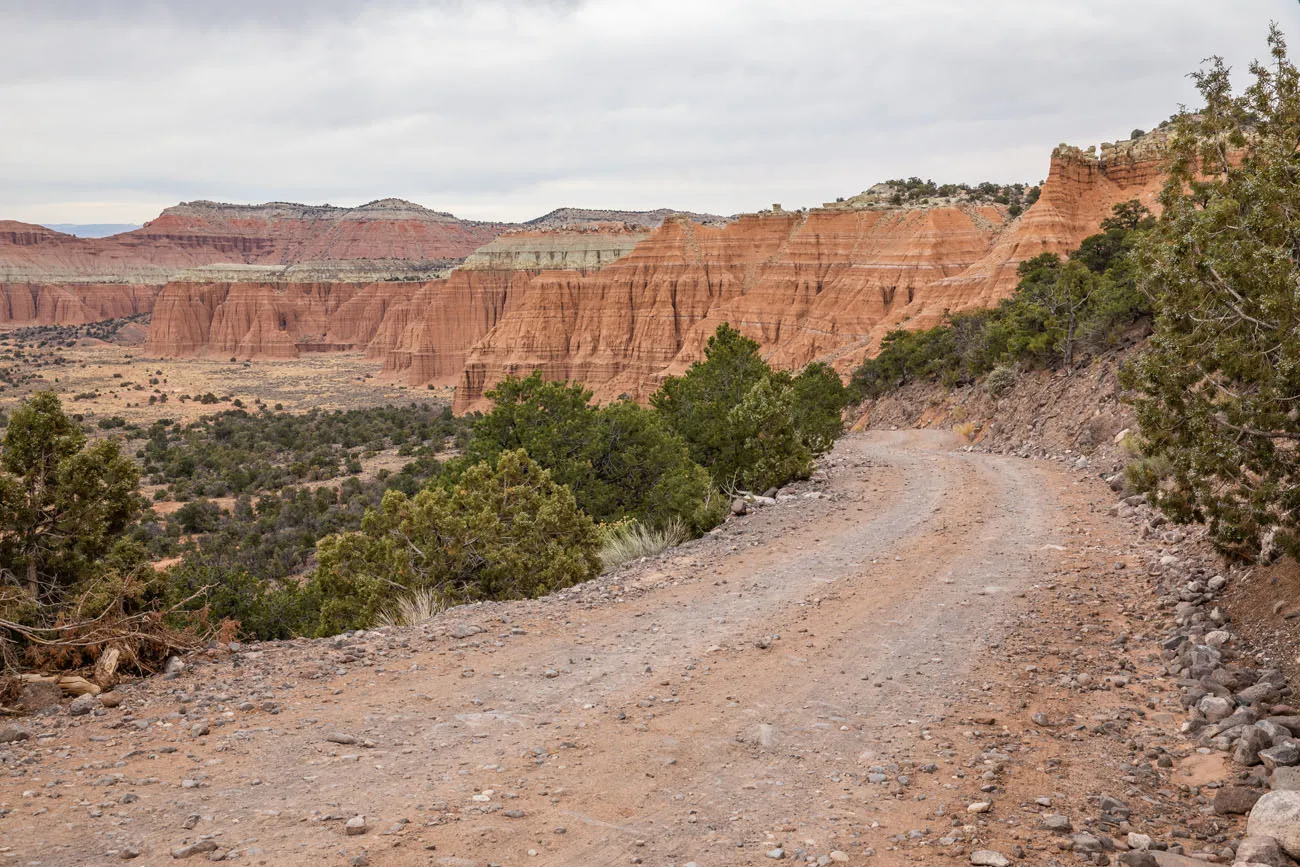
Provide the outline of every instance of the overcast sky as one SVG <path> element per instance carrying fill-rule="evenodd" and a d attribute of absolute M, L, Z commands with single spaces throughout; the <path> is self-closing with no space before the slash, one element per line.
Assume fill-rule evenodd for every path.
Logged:
<path fill-rule="evenodd" d="M 731 214 L 780 202 L 794 208 L 856 193 L 882 179 L 913 174 L 941 181 L 1040 181 L 1055 143 L 1093 144 L 1154 126 L 1196 96 L 1185 76 L 1211 54 L 1222 54 L 1243 74 L 1250 59 L 1264 55 L 1268 21 L 1278 20 L 1300 48 L 1300 6 L 1289 0 L 462 0 L 0 0 L 0 217 L 35 222 L 143 222 L 177 201 L 202 198 L 238 202 L 281 200 L 354 205 L 390 195 L 478 219 L 527 219 L 559 206 L 686 209 Z"/>

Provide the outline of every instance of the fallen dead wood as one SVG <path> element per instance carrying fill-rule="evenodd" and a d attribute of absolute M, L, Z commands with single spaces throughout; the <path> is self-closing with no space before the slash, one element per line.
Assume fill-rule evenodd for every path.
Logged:
<path fill-rule="evenodd" d="M 120 650 L 115 647 L 109 647 L 101 653 L 94 667 L 93 680 L 103 688 L 111 688 L 117 681 L 116 673 L 121 654 Z"/>
<path fill-rule="evenodd" d="M 54 684 L 66 693 L 79 696 L 86 694 L 97 695 L 102 692 L 101 686 L 83 677 L 71 675 L 46 675 L 31 673 L 25 673 L 18 676 L 21 683 L 43 683 Z"/>

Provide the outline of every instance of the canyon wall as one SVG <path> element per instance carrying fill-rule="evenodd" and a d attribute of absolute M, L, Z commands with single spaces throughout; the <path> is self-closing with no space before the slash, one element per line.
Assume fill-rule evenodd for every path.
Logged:
<path fill-rule="evenodd" d="M 700 358 L 708 337 L 725 321 L 758 341 L 771 364 L 793 368 L 821 359 L 845 372 L 873 349 L 890 329 L 929 326 L 951 311 L 994 304 L 1014 288 L 1018 263 L 1045 252 L 1065 254 L 1096 229 L 1115 204 L 1135 197 L 1152 206 L 1162 179 L 1164 136 L 1158 133 L 1094 150 L 1057 147 L 1038 201 L 1014 220 L 1005 207 L 962 194 L 902 208 L 869 194 L 809 211 L 771 210 L 730 220 L 565 209 L 487 240 L 443 280 L 193 280 L 170 283 L 161 292 L 146 350 L 156 354 L 281 358 L 323 349 L 358 348 L 383 364 L 384 373 L 419 384 L 456 385 L 456 411 L 484 408 L 484 392 L 506 375 L 542 370 L 546 377 L 584 382 L 602 400 L 625 394 L 643 400 L 667 374 L 679 373 Z"/>
<path fill-rule="evenodd" d="M 650 233 L 615 222 L 549 231 L 520 231 L 499 237 L 471 256 L 445 279 L 361 282 L 261 280 L 178 281 L 167 284 L 159 296 L 145 351 L 161 357 L 200 356 L 252 359 L 286 358 L 321 349 L 363 349 L 369 357 L 383 361 L 384 371 L 418 383 L 456 384 L 463 370 L 466 354 L 506 313 L 509 301 L 522 295 L 523 287 L 550 267 L 570 268 L 565 273 L 584 274 L 624 256 Z"/>
<path fill-rule="evenodd" d="M 0 322 L 77 321 L 155 310 L 146 350 L 155 355 L 287 359 L 307 351 L 362 350 L 387 373 L 414 384 L 455 385 L 458 412 L 484 407 L 484 391 L 505 376 L 541 369 L 547 377 L 582 381 L 602 400 L 625 394 L 643 400 L 666 375 L 681 372 L 700 357 L 708 336 L 725 321 L 758 341 L 772 364 L 792 368 L 823 359 L 845 372 L 873 349 L 890 329 L 932 326 L 949 312 L 994 304 L 1014 288 L 1018 263 L 1045 252 L 1065 254 L 1096 229 L 1115 204 L 1135 197 L 1152 207 L 1163 176 L 1165 137 L 1160 132 L 1096 149 L 1057 147 L 1038 201 L 1018 216 L 968 190 L 899 207 L 890 191 L 877 189 L 810 211 L 771 210 L 727 220 L 709 215 L 560 209 L 523 226 L 469 222 L 393 199 L 353 209 L 276 204 L 242 207 L 196 202 L 172 208 L 141 229 L 107 239 L 85 240 L 22 224 L 0 223 Z"/>
<path fill-rule="evenodd" d="M 1043 253 L 1069 254 L 1087 236 L 1096 232 L 1102 219 L 1110 215 L 1114 205 L 1136 198 L 1156 215 L 1161 211 L 1157 200 L 1164 178 L 1168 135 L 1159 129 L 1138 139 L 1102 145 L 1100 155 L 1092 147 L 1085 150 L 1063 144 L 1055 148 L 1039 199 L 973 268 L 935 287 L 932 302 L 922 316 L 923 323 L 936 320 L 935 312 L 946 308 L 956 310 L 990 306 L 1009 292 L 1017 283 L 1016 268 L 1020 263 Z"/>
<path fill-rule="evenodd" d="M 445 275 L 453 266 L 509 228 L 508 224 L 465 221 L 397 199 L 384 199 L 355 208 L 274 203 L 246 206 L 193 201 L 172 207 L 140 229 L 104 238 L 79 238 L 34 225 L 0 220 L 0 324 L 73 324 L 149 311 L 165 283 L 181 279 L 195 282 L 277 280 L 302 283 L 375 281 L 387 279 L 418 280 Z"/>
<path fill-rule="evenodd" d="M 1001 206 L 940 200 L 915 208 L 834 205 L 797 214 L 766 212 L 713 228 L 673 220 L 612 265 L 591 273 L 545 271 L 508 299 L 508 312 L 467 354 L 454 405 L 461 412 L 485 407 L 484 391 L 505 376 L 541 369 L 547 377 L 583 381 L 603 400 L 624 394 L 643 399 L 668 374 L 678 373 L 700 358 L 708 337 L 724 320 L 759 342 L 771 364 L 792 368 L 823 359 L 845 372 L 876 347 L 890 329 L 929 327 L 949 312 L 992 305 L 1015 289 L 1018 264 L 1043 253 L 1066 254 L 1096 230 L 1115 204 L 1135 198 L 1154 209 L 1163 177 L 1165 134 L 1160 132 L 1086 151 L 1064 145 L 1056 149 L 1039 200 L 1014 221 Z"/>

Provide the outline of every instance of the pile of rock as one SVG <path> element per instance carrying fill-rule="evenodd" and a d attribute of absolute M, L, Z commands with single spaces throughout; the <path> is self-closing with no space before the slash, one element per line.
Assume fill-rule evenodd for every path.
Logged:
<path fill-rule="evenodd" d="M 1175 679 L 1188 717 L 1180 729 L 1204 754 L 1216 751 L 1227 754 L 1240 769 L 1234 780 L 1218 789 L 1212 805 L 1218 815 L 1249 815 L 1246 838 L 1233 848 L 1235 865 L 1266 865 L 1288 867 L 1300 859 L 1300 709 L 1290 701 L 1295 692 L 1281 669 L 1263 666 L 1243 651 L 1227 614 L 1215 601 L 1229 584 L 1229 579 L 1202 566 L 1190 568 L 1172 554 L 1166 554 L 1150 566 L 1161 608 L 1170 614 L 1171 629 L 1163 641 L 1162 655 L 1166 674 Z M 1136 497 L 1122 502 L 1121 508 L 1144 522 L 1144 535 L 1160 534 L 1173 543 L 1182 531 L 1162 529 L 1163 520 L 1149 511 Z M 1133 853 L 1125 864 L 1159 864 Z"/>

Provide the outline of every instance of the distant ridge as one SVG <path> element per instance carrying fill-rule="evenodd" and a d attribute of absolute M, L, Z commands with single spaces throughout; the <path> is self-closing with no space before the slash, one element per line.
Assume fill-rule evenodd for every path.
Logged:
<path fill-rule="evenodd" d="M 337 206 L 328 204 L 314 205 L 281 201 L 275 201 L 258 204 L 238 204 L 201 200 L 182 202 L 163 211 L 158 219 L 177 217 L 212 219 L 216 218 L 316 220 L 413 220 L 422 222 L 457 223 L 469 225 L 505 225 L 480 221 L 462 220 L 449 212 L 436 211 L 406 200 L 395 198 L 383 198 L 355 207 Z"/>
<path fill-rule="evenodd" d="M 731 218 L 718 215 L 687 212 L 664 208 L 648 211 L 609 210 L 563 207 L 522 224 L 530 228 L 557 228 L 576 224 L 597 223 L 623 223 L 634 227 L 659 228 L 668 217 L 681 216 L 699 223 L 728 223 Z"/>

